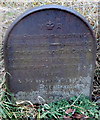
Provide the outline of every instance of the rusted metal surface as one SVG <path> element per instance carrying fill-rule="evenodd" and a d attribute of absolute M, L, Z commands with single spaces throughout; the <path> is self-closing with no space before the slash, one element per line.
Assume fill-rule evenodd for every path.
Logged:
<path fill-rule="evenodd" d="M 64 7 L 56 5 L 47 5 L 41 7 L 35 8 L 25 13 L 15 21 L 8 31 L 5 39 L 4 50 L 4 55 L 6 71 L 10 73 L 11 76 L 8 76 L 7 81 L 8 86 L 11 91 L 15 95 L 17 99 L 25 100 L 29 100 L 35 103 L 38 103 L 37 97 L 40 96 L 44 98 L 48 102 L 49 102 L 64 98 L 68 98 L 75 95 L 84 94 L 91 97 L 91 93 L 94 67 L 95 63 L 95 53 L 96 55 L 95 49 L 96 47 L 95 42 L 95 38 L 93 34 L 92 30 L 88 24 L 81 15 L 74 11 Z"/>

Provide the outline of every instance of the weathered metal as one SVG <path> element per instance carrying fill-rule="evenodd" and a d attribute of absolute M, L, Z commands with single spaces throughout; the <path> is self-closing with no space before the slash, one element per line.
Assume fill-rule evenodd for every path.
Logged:
<path fill-rule="evenodd" d="M 96 55 L 95 48 L 96 48 L 95 39 L 93 32 L 90 26 L 83 17 L 76 12 L 68 8 L 56 5 L 48 5 L 35 8 L 26 12 L 17 19 L 12 25 L 9 29 L 7 34 L 5 38 L 4 49 L 4 53 L 5 67 L 7 72 L 9 72 L 11 76 L 8 75 L 7 82 L 9 88 L 14 95 L 18 99 L 25 100 L 29 100 L 35 103 L 39 102 L 37 99 L 39 95 L 44 98 L 48 102 L 49 102 L 64 98 L 68 98 L 75 95 L 84 94 L 88 96 L 91 96 L 92 83 L 93 79 L 93 74 L 95 62 L 95 53 Z"/>

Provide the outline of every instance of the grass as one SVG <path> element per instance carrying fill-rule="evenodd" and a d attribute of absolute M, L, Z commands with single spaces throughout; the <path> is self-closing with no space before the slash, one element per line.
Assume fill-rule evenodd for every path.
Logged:
<path fill-rule="evenodd" d="M 2 118 L 4 120 L 18 120 L 23 119 L 24 120 L 24 118 L 33 117 L 33 119 L 35 115 L 34 114 L 36 113 L 36 109 L 33 107 L 31 108 L 27 106 L 31 106 L 29 105 L 33 106 L 33 104 L 29 101 L 21 101 L 20 103 L 16 101 L 12 94 L 7 92 L 3 92 L 3 95 L 0 102 L 0 118 Z M 11 97 L 13 101 L 14 102 L 11 101 L 9 97 Z"/>
<path fill-rule="evenodd" d="M 40 118 L 47 118 L 54 119 L 69 118 L 80 118 L 78 119 L 85 118 L 91 118 L 98 119 L 100 116 L 100 114 L 98 110 L 99 108 L 96 104 L 96 103 L 91 102 L 88 98 L 82 95 L 81 95 L 77 97 L 75 96 L 71 98 L 67 101 L 66 99 L 63 99 L 59 101 L 47 104 L 42 105 L 39 110 L 40 114 Z"/>
<path fill-rule="evenodd" d="M 77 97 L 75 96 L 71 98 L 68 100 L 64 99 L 47 104 L 46 103 L 42 105 L 37 105 L 33 104 L 29 101 L 23 101 L 17 102 L 13 96 L 13 95 L 6 92 L 5 92 L 0 102 L 0 116 L 5 120 L 23 120 L 27 119 L 29 120 L 33 119 L 38 120 L 43 119 L 43 120 L 47 119 L 54 120 L 64 119 L 62 118 L 78 119 L 87 118 L 93 120 L 91 119 L 99 120 L 100 116 L 99 106 L 94 102 L 91 102 L 88 98 L 83 95 L 81 95 Z M 13 102 L 10 100 L 8 96 L 11 96 L 13 98 Z"/>

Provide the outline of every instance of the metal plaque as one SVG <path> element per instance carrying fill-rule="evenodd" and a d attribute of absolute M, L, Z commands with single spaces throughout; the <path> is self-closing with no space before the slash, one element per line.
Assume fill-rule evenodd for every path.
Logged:
<path fill-rule="evenodd" d="M 38 103 L 38 97 L 42 97 L 46 102 L 52 102 L 63 98 L 67 98 L 71 97 L 75 95 L 77 96 L 83 94 L 87 96 L 91 96 L 92 83 L 95 60 L 95 53 L 96 55 L 95 48 L 96 48 L 95 39 L 93 32 L 91 28 L 84 18 L 76 12 L 68 8 L 56 5 L 48 5 L 35 8 L 26 12 L 15 21 L 9 29 L 5 39 L 4 47 L 4 51 L 5 67 L 7 72 L 9 73 L 7 77 L 7 81 L 8 87 L 18 100 L 29 100 L 34 103 Z"/>

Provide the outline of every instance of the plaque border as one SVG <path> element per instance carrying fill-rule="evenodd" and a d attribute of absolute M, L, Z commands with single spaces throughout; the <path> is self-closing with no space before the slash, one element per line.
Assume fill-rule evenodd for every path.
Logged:
<path fill-rule="evenodd" d="M 53 9 L 60 10 L 66 12 L 67 12 L 74 15 L 79 18 L 79 19 L 85 23 L 85 24 L 89 29 L 93 38 L 93 45 L 94 43 L 93 50 L 93 58 L 94 62 L 93 66 L 93 70 L 91 78 L 92 79 L 91 82 L 90 94 L 89 98 L 91 99 L 92 95 L 93 83 L 94 76 L 94 72 L 96 57 L 96 38 L 93 32 L 92 28 L 88 22 L 85 18 L 86 17 L 84 17 L 79 13 L 74 10 L 64 6 L 58 5 L 45 5 L 37 7 L 36 7 L 29 10 L 28 10 L 18 17 L 11 25 L 8 29 L 4 38 L 3 52 L 4 56 L 4 65 L 6 73 L 8 71 L 7 62 L 8 62 L 7 57 L 7 49 L 6 49 L 9 36 L 14 27 L 23 19 L 33 13 L 39 12 L 41 11 Z M 10 82 L 9 81 L 9 76 L 7 73 L 6 78 L 6 83 Z"/>

